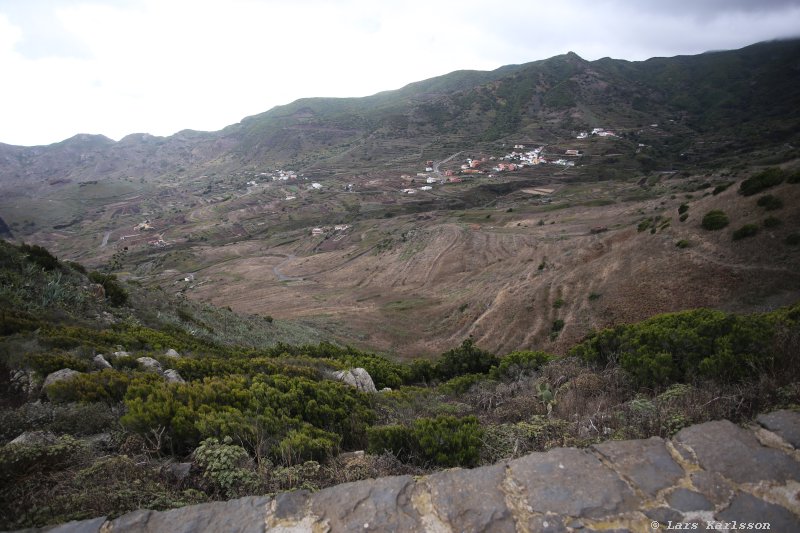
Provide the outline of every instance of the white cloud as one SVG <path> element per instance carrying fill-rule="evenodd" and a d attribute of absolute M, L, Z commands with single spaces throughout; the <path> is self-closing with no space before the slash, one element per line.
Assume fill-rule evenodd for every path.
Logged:
<path fill-rule="evenodd" d="M 363 96 L 459 69 L 486 69 L 545 58 L 571 50 L 588 59 L 610 56 L 636 60 L 656 55 L 670 55 L 741 46 L 772 37 L 792 35 L 800 25 L 800 10 L 796 2 L 778 2 L 777 11 L 754 11 L 748 4 L 729 12 L 720 7 L 702 11 L 643 8 L 640 2 L 617 0 L 545 2 L 421 1 L 230 0 L 225 2 L 202 0 L 59 1 L 49 8 L 46 29 L 30 27 L 38 18 L 20 15 L 23 4 L 15 4 L 17 18 L 4 16 L 5 4 L 0 0 L 0 63 L 5 81 L 0 106 L 0 141 L 26 145 L 54 142 L 80 132 L 105 134 L 117 139 L 133 131 L 167 135 L 184 128 L 213 130 L 297 98 L 311 96 Z M 81 54 L 47 53 L 47 31 L 59 34 L 53 43 L 67 43 Z M 36 55 L 25 55 L 19 44 L 39 37 Z M 44 4 L 34 3 L 39 12 Z"/>

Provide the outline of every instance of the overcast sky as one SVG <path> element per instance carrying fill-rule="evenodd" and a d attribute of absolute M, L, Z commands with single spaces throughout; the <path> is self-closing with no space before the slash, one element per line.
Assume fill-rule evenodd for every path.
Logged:
<path fill-rule="evenodd" d="M 116 140 L 135 131 L 167 136 L 183 129 L 214 130 L 295 99 L 311 96 L 364 96 L 460 69 L 490 70 L 503 65 L 533 61 L 572 51 L 591 61 L 605 56 L 633 60 L 742 47 L 760 41 L 800 35 L 800 0 L 551 0 L 545 1 L 427 0 L 0 0 L 0 142 L 23 145 L 50 144 L 80 133 L 100 133 Z"/>

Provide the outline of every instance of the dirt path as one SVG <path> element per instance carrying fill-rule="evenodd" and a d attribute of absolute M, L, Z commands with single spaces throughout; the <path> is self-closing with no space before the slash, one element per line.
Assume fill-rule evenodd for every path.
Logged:
<path fill-rule="evenodd" d="M 448 157 L 441 161 L 435 162 L 434 161 L 433 169 L 433 173 L 437 175 L 441 175 L 440 171 L 439 170 L 440 165 L 448 162 L 463 152 L 457 152 Z"/>
<path fill-rule="evenodd" d="M 735 270 L 774 272 L 779 273 L 795 275 L 799 275 L 800 271 L 787 268 L 767 266 L 766 265 L 733 263 L 729 261 L 721 260 L 717 259 L 698 250 L 689 249 L 685 252 L 691 258 L 699 262 L 704 262 L 711 263 L 718 266 Z"/>
<path fill-rule="evenodd" d="M 273 272 L 276 277 L 278 281 L 301 281 L 305 278 L 299 277 L 295 277 L 284 275 L 280 268 L 297 257 L 294 255 L 295 254 L 290 254 L 283 256 L 285 257 L 284 261 L 273 267 Z"/>

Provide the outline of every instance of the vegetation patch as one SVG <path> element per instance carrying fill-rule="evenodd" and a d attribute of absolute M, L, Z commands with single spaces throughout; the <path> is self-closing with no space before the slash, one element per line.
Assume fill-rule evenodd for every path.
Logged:
<path fill-rule="evenodd" d="M 756 224 L 747 224 L 735 230 L 732 235 L 732 238 L 734 241 L 749 237 L 755 236 L 759 230 L 759 226 Z"/>
<path fill-rule="evenodd" d="M 787 177 L 787 173 L 776 167 L 772 167 L 756 174 L 745 180 L 740 184 L 739 193 L 745 196 L 751 196 L 771 187 L 778 185 L 784 181 Z"/>
<path fill-rule="evenodd" d="M 703 218 L 701 224 L 704 229 L 713 231 L 722 229 L 729 224 L 729 220 L 726 214 L 720 210 L 713 210 L 706 213 Z"/>

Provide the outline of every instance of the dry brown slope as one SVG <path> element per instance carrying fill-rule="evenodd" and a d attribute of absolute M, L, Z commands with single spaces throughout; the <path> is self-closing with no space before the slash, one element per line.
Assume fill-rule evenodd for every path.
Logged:
<path fill-rule="evenodd" d="M 225 283 L 210 284 L 195 295 L 241 311 L 261 313 L 281 317 L 318 319 L 343 340 L 409 357 L 439 353 L 471 335 L 479 345 L 496 352 L 535 348 L 562 352 L 594 328 L 642 319 L 658 313 L 703 306 L 749 311 L 796 301 L 800 296 L 800 271 L 797 250 L 782 244 L 785 234 L 798 226 L 799 187 L 784 185 L 773 192 L 785 198 L 786 207 L 776 214 L 785 220 L 776 230 L 763 230 L 754 238 L 733 242 L 730 233 L 745 222 L 758 222 L 769 214 L 756 206 L 756 197 L 739 197 L 733 187 L 723 194 L 690 201 L 690 217 L 684 224 L 677 221 L 678 198 L 665 207 L 656 201 L 563 209 L 551 217 L 555 224 L 541 226 L 524 219 L 499 227 L 432 220 L 423 222 L 382 252 L 361 246 L 355 237 L 343 248 L 282 261 L 281 272 L 288 276 L 303 277 L 303 281 L 280 282 L 272 270 L 279 258 L 264 255 L 230 261 L 206 273 L 212 278 L 218 275 Z M 723 207 L 733 219 L 731 226 L 717 233 L 700 229 L 701 213 Z M 635 229 L 641 213 L 663 212 L 672 219 L 670 226 L 653 234 Z M 589 229 L 599 223 L 609 224 L 611 231 L 592 236 Z M 551 329 L 555 320 L 564 320 L 564 330 L 551 340 Z M 682 238 L 693 244 L 683 251 L 674 245 Z"/>

